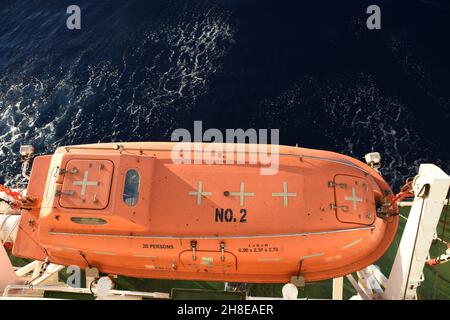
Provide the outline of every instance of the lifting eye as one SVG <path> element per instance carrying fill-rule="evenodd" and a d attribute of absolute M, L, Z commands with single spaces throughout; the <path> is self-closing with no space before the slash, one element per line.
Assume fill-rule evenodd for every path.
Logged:
<path fill-rule="evenodd" d="M 125 181 L 123 195 L 123 201 L 129 206 L 135 206 L 138 202 L 139 193 L 140 177 L 138 171 L 134 169 L 131 169 L 127 171 Z"/>

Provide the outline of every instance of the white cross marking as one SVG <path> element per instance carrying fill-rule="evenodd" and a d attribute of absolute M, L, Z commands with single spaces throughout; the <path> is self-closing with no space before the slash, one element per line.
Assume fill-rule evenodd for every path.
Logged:
<path fill-rule="evenodd" d="M 203 189 L 202 181 L 199 181 L 198 184 L 198 191 L 191 191 L 187 194 L 189 195 L 192 196 L 197 196 L 197 204 L 200 205 L 202 204 L 202 196 L 210 196 L 213 194 L 210 192 L 204 192 Z"/>
<path fill-rule="evenodd" d="M 356 191 L 354 187 L 352 187 L 352 196 L 345 197 L 345 200 L 354 202 L 353 203 L 353 209 L 356 210 L 357 210 L 357 202 L 363 202 L 363 199 L 361 198 L 356 197 Z"/>
<path fill-rule="evenodd" d="M 82 197 L 83 196 L 85 195 L 87 186 L 98 186 L 98 182 L 96 181 L 88 181 L 88 171 L 85 171 L 84 173 L 83 180 L 81 181 L 75 181 L 74 180 L 73 185 L 82 186 L 81 193 Z"/>
<path fill-rule="evenodd" d="M 284 207 L 287 207 L 288 205 L 288 197 L 296 197 L 297 195 L 297 193 L 288 193 L 288 187 L 287 182 L 283 182 L 283 193 L 272 193 L 272 196 L 275 197 L 283 197 L 284 199 L 283 198 Z"/>
<path fill-rule="evenodd" d="M 241 182 L 240 187 L 240 191 L 238 192 L 230 192 L 230 195 L 233 196 L 239 196 L 240 198 L 240 206 L 244 206 L 245 198 L 247 196 L 252 196 L 256 195 L 252 192 L 247 192 L 247 194 L 244 190 L 245 186 L 244 187 L 244 182 Z"/>

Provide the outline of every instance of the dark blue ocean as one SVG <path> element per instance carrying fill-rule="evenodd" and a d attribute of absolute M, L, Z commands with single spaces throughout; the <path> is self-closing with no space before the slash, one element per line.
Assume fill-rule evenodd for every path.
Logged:
<path fill-rule="evenodd" d="M 38 153 L 51 153 L 59 145 L 116 141 L 170 140 L 171 132 L 177 128 L 192 129 L 194 120 L 203 120 L 203 128 L 233 128 L 280 129 L 280 143 L 340 152 L 361 159 L 367 152 L 378 151 L 383 155 L 383 176 L 397 187 L 408 177 L 414 175 L 420 163 L 432 161 L 450 173 L 450 2 L 442 0 L 369 1 L 181 0 L 64 1 L 58 0 L 0 0 L 0 183 L 17 181 L 20 165 L 17 155 L 20 144 L 34 144 Z M 369 4 L 378 4 L 381 8 L 382 30 L 369 31 L 366 27 L 366 9 Z M 81 6 L 81 30 L 68 30 L 66 9 L 71 3 Z"/>

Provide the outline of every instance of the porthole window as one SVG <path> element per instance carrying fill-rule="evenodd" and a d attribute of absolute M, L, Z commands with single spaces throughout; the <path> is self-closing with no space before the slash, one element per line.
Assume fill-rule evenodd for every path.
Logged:
<path fill-rule="evenodd" d="M 134 169 L 129 169 L 126 174 L 123 195 L 123 201 L 129 206 L 134 206 L 137 204 L 138 200 L 139 193 L 140 177 L 138 171 Z"/>
<path fill-rule="evenodd" d="M 99 218 L 80 217 L 73 217 L 72 216 L 71 221 L 78 224 L 89 225 L 103 225 L 107 223 L 107 221 L 103 219 Z"/>

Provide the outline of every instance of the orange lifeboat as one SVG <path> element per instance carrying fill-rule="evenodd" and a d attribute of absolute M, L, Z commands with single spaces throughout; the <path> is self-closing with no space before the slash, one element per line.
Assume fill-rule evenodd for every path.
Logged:
<path fill-rule="evenodd" d="M 19 230 L 14 243 L 13 254 L 20 257 L 49 261 L 56 264 L 98 268 L 101 272 L 143 278 L 160 278 L 244 282 L 289 282 L 292 276 L 301 275 L 309 282 L 342 276 L 366 267 L 379 259 L 388 248 L 397 230 L 398 216 L 385 208 L 393 196 L 389 186 L 375 170 L 360 161 L 337 153 L 293 147 L 280 146 L 277 154 L 279 163 L 277 174 L 261 175 L 261 163 L 174 163 L 171 158 L 175 143 L 142 142 L 138 143 L 80 145 L 58 148 L 54 155 L 35 157 L 26 196 L 34 201 L 22 213 Z M 246 158 L 259 145 L 240 145 Z M 227 151 L 218 156 L 226 158 L 231 155 Z M 209 144 L 200 144 L 202 151 Z"/>

